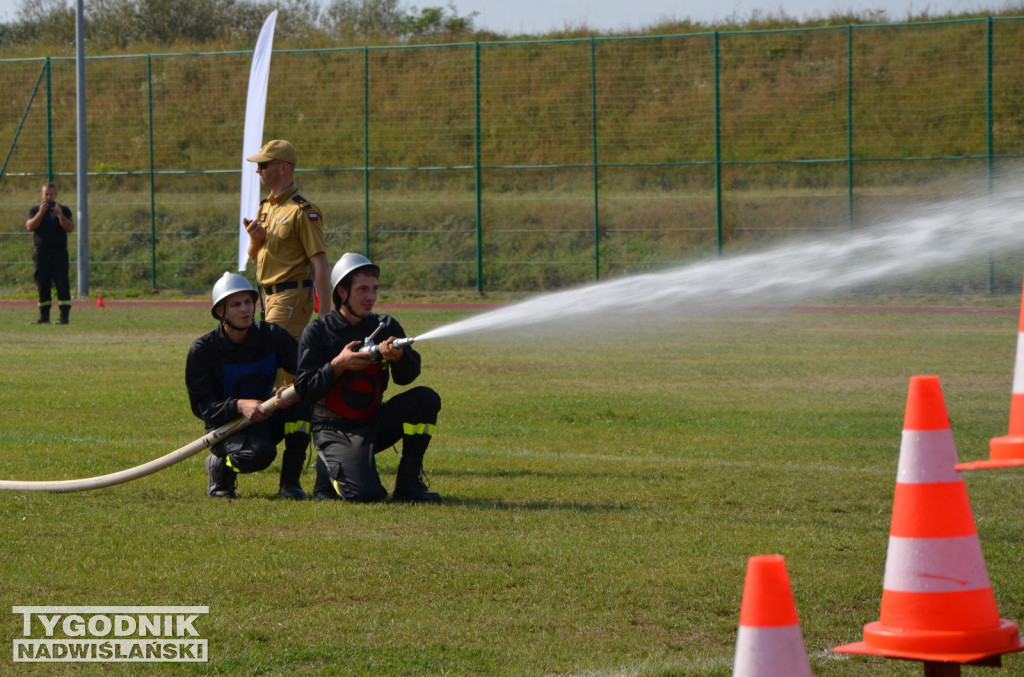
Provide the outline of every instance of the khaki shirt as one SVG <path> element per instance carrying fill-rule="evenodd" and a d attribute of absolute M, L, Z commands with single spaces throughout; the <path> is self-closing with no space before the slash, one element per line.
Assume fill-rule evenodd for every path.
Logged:
<path fill-rule="evenodd" d="M 322 213 L 319 208 L 310 202 L 293 187 L 276 198 L 266 198 L 260 204 L 258 217 L 268 232 L 267 238 L 257 253 L 257 278 L 260 285 L 269 286 L 288 281 L 300 281 L 312 278 L 310 258 L 316 254 L 326 251 Z"/>

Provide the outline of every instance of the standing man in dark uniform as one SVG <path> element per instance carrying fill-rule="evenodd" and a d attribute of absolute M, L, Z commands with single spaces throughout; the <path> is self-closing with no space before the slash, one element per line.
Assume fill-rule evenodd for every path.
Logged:
<path fill-rule="evenodd" d="M 33 324 L 49 324 L 52 301 L 51 286 L 56 287 L 60 313 L 58 324 L 68 325 L 71 305 L 67 235 L 74 231 L 75 226 L 70 208 L 57 202 L 57 189 L 53 183 L 44 183 L 41 189 L 41 203 L 30 208 L 25 226 L 27 230 L 34 233 L 34 248 L 33 252 L 34 276 L 38 293 L 39 317 Z"/>
<path fill-rule="evenodd" d="M 257 280 L 263 292 L 264 319 L 283 327 L 298 341 L 314 310 L 314 289 L 320 300 L 319 315 L 324 317 L 330 310 L 329 268 L 326 253 L 323 218 L 321 210 L 300 193 L 294 181 L 297 154 L 292 144 L 284 140 L 271 140 L 265 144 L 258 154 L 248 157 L 248 161 L 256 163 L 261 184 L 269 190 L 269 195 L 260 204 L 257 218 L 242 220 L 250 238 L 247 254 L 257 266 Z M 301 432 L 287 437 L 282 462 L 282 493 L 291 493 L 293 498 L 305 498 L 299 479 L 309 443 L 309 424 L 307 419 Z M 279 386 L 291 380 L 294 374 L 281 372 L 276 382 Z"/>
<path fill-rule="evenodd" d="M 276 446 L 296 424 L 296 400 L 280 401 L 281 388 L 274 387 L 278 369 L 296 370 L 298 344 L 283 328 L 268 322 L 254 322 L 258 294 L 240 274 L 225 273 L 213 287 L 211 313 L 219 323 L 217 328 L 195 340 L 188 351 L 185 378 L 192 412 L 205 423 L 207 432 L 243 416 L 251 422 L 249 426 L 211 447 L 211 454 L 206 460 L 208 479 L 207 495 L 216 498 L 235 498 L 237 474 L 256 472 L 267 468 L 276 456 Z M 278 396 L 277 409 L 270 413 L 262 405 L 275 391 Z M 285 493 L 282 485 L 281 497 L 295 498 Z"/>

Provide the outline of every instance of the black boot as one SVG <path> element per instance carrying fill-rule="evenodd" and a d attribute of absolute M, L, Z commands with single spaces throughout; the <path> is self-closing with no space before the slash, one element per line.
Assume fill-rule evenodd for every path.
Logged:
<path fill-rule="evenodd" d="M 291 449 L 287 443 L 283 454 L 278 497 L 297 500 L 306 500 L 307 496 L 300 484 L 300 475 L 306 459 L 306 448 L 305 444 L 301 449 L 296 445 L 291 445 Z M 306 442 L 308 446 L 308 436 Z"/>
<path fill-rule="evenodd" d="M 207 493 L 210 498 L 235 498 L 236 474 L 232 469 L 228 467 L 223 458 L 210 454 L 205 461 L 205 465 L 208 476 L 208 484 Z"/>
<path fill-rule="evenodd" d="M 39 318 L 32 323 L 37 325 L 42 324 L 50 324 L 50 320 L 51 304 L 49 303 L 39 305 Z"/>
<path fill-rule="evenodd" d="M 69 325 L 69 315 L 71 307 L 70 304 L 61 304 L 59 308 L 60 317 L 56 324 L 61 325 Z"/>
<path fill-rule="evenodd" d="M 330 479 L 327 467 L 323 460 L 317 455 L 315 466 L 316 468 L 316 478 L 313 491 L 313 495 L 316 500 L 341 500 L 341 497 L 335 489 Z"/>
<path fill-rule="evenodd" d="M 398 466 L 395 487 L 392 497 L 393 501 L 439 503 L 442 499 L 439 493 L 429 490 L 422 473 L 423 454 L 410 453 L 403 447 L 403 455 Z"/>

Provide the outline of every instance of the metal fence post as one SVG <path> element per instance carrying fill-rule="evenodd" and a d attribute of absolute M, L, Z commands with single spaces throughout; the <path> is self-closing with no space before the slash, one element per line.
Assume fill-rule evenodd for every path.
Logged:
<path fill-rule="evenodd" d="M 149 162 L 150 168 L 149 172 L 150 194 L 150 229 L 152 289 L 157 289 L 156 231 L 155 202 L 155 165 L 154 132 L 153 86 L 152 69 L 152 56 L 147 54 L 147 81 L 149 122 Z"/>
<path fill-rule="evenodd" d="M 986 24 L 986 143 L 988 193 L 991 198 L 993 191 L 993 160 L 994 150 L 993 121 L 993 52 L 994 27 L 992 17 L 987 17 Z M 990 252 L 988 259 L 988 288 L 990 296 L 995 293 L 995 286 L 994 255 Z"/>
<path fill-rule="evenodd" d="M 847 25 L 846 29 L 847 37 L 847 187 L 848 231 L 852 232 L 854 227 L 854 116 L 853 96 L 854 92 L 853 83 L 853 37 L 852 26 Z"/>
<path fill-rule="evenodd" d="M 47 146 L 47 181 L 52 183 L 54 179 L 53 154 L 53 133 L 52 110 L 51 59 L 46 56 L 44 67 L 46 82 L 46 124 Z"/>
<path fill-rule="evenodd" d="M 364 255 L 369 259 L 371 254 L 370 249 L 370 146 L 370 97 L 369 74 L 369 47 L 363 47 L 363 91 L 364 95 L 363 108 L 364 154 L 363 174 L 364 180 Z"/>
<path fill-rule="evenodd" d="M 85 28 L 83 0 L 78 0 L 76 15 L 76 68 L 77 118 L 77 161 L 78 211 L 77 291 L 79 297 L 89 297 L 89 249 L 88 245 L 89 231 L 88 208 L 88 162 L 85 52 L 84 48 Z"/>
<path fill-rule="evenodd" d="M 594 249 L 594 280 L 600 280 L 600 230 L 599 207 L 599 167 L 598 120 L 596 64 L 595 38 L 591 37 L 590 42 L 591 70 L 591 84 L 592 94 L 591 98 L 592 120 L 592 165 L 593 187 L 593 227 Z"/>
<path fill-rule="evenodd" d="M 476 266 L 476 290 L 479 294 L 484 292 L 482 260 L 483 255 L 482 244 L 482 192 L 481 137 L 482 133 L 481 108 L 480 42 L 474 42 L 474 76 L 475 136 L 474 146 L 475 188 L 475 202 Z"/>
<path fill-rule="evenodd" d="M 719 46 L 719 31 L 714 31 L 713 36 L 713 46 L 712 55 L 713 59 L 714 123 L 714 156 L 715 178 L 715 206 L 717 252 L 720 257 L 723 252 L 723 230 L 722 177 L 721 136 L 720 71 Z"/>

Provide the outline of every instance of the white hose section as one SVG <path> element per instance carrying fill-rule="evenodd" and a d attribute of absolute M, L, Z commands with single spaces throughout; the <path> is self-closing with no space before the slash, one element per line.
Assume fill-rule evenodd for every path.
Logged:
<path fill-rule="evenodd" d="M 243 416 L 208 433 L 202 437 L 185 446 L 166 455 L 136 467 L 101 476 L 72 480 L 50 481 L 26 481 L 0 480 L 0 490 L 15 491 L 35 491 L 66 492 L 83 491 L 107 487 L 135 480 L 163 469 L 188 458 L 249 426 L 251 422 Z M 296 398 L 294 386 L 290 386 L 281 393 L 281 399 L 286 401 Z M 262 403 L 262 407 L 271 413 L 276 409 L 276 398 L 272 398 Z"/>

